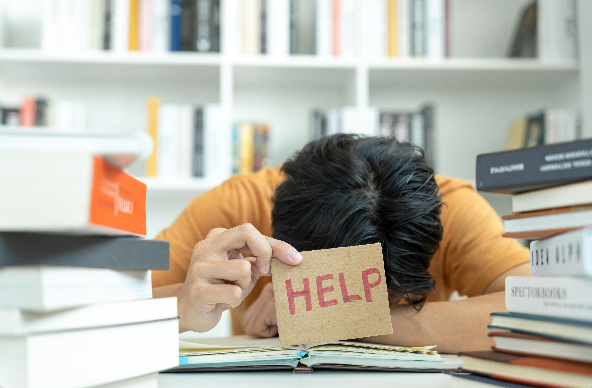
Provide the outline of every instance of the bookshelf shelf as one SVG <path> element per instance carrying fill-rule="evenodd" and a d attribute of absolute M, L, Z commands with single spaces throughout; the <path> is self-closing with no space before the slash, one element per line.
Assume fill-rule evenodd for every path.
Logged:
<path fill-rule="evenodd" d="M 200 178 L 195 178 L 191 179 L 187 178 L 169 179 L 155 178 L 139 177 L 139 179 L 147 185 L 148 192 L 152 194 L 165 194 L 171 192 L 180 192 L 178 191 L 200 193 L 210 189 L 221 183 L 220 181 L 207 180 Z"/>

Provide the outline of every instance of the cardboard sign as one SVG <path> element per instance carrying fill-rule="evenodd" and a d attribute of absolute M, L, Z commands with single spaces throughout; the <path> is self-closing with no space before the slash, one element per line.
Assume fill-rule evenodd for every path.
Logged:
<path fill-rule="evenodd" d="M 381 244 L 368 245 L 302 252 L 303 260 L 299 266 L 287 265 L 274 258 L 271 263 L 271 268 L 280 342 L 283 346 L 358 338 L 392 333 L 392 329 Z"/>

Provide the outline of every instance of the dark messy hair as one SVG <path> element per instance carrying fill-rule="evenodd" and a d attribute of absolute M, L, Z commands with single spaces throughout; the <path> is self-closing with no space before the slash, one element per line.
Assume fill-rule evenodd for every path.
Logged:
<path fill-rule="evenodd" d="M 433 292 L 435 282 L 428 270 L 430 262 L 440 243 L 443 231 L 440 220 L 441 204 L 433 169 L 426 163 L 422 149 L 408 143 L 399 143 L 395 138 L 373 137 L 340 134 L 322 138 L 309 143 L 285 163 L 281 169 L 286 179 L 276 188 L 272 213 L 272 228 L 274 237 L 289 243 L 299 250 L 311 250 L 377 243 L 382 244 L 387 287 L 391 296 L 399 298 L 403 297 L 420 310 L 427 296 Z"/>

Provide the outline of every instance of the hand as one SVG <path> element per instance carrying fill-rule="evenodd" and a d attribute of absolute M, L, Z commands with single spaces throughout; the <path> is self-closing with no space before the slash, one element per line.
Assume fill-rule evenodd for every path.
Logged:
<path fill-rule="evenodd" d="M 272 283 L 268 283 L 264 287 L 257 299 L 250 305 L 243 315 L 242 322 L 246 334 L 257 337 L 274 337 L 278 332 L 277 321 L 274 296 Z"/>
<path fill-rule="evenodd" d="M 185 281 L 180 287 L 178 293 L 178 311 L 181 319 L 179 323 L 181 333 L 188 330 L 203 332 L 210 330 L 218 323 L 224 310 L 238 306 L 251 291 L 260 277 L 270 275 L 270 262 L 272 256 L 287 264 L 296 265 L 302 261 L 302 256 L 289 244 L 263 235 L 250 224 L 244 224 L 231 229 L 216 228 L 210 231 L 205 239 L 195 245 Z M 252 254 L 254 258 L 245 259 L 241 253 Z"/>

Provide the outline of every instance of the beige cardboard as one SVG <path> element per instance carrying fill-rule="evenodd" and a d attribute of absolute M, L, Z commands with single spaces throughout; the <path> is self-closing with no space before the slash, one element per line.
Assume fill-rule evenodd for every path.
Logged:
<path fill-rule="evenodd" d="M 392 329 L 381 244 L 367 245 L 302 252 L 303 262 L 297 266 L 287 265 L 274 258 L 271 263 L 271 268 L 280 342 L 282 346 L 331 341 L 358 338 L 392 333 Z M 309 293 L 305 293 L 305 279 L 308 279 Z M 289 298 L 289 289 L 293 292 L 293 297 Z"/>

